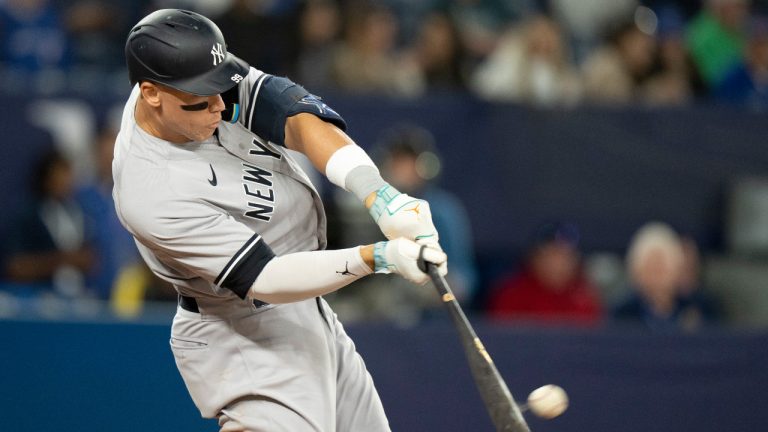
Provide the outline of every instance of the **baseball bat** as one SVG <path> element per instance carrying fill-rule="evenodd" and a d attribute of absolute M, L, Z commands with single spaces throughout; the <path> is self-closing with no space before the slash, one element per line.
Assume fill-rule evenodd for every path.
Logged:
<path fill-rule="evenodd" d="M 458 332 L 477 388 L 482 397 L 483 401 L 497 432 L 531 432 L 519 408 L 505 382 L 499 373 L 492 359 L 475 332 L 446 281 L 439 273 L 436 265 L 423 259 L 423 253 L 425 246 L 422 246 L 419 261 L 419 267 L 429 275 L 440 295 L 442 301 L 448 309 Z"/>

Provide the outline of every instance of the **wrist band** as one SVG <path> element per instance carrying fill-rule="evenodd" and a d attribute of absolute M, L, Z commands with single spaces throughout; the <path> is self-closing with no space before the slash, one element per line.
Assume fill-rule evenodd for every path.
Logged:
<path fill-rule="evenodd" d="M 362 202 L 373 192 L 378 190 L 388 185 L 383 179 L 375 167 L 367 166 L 358 166 L 349 172 L 345 181 L 345 189 L 351 192 Z"/>
<path fill-rule="evenodd" d="M 368 212 L 377 223 L 379 218 L 386 208 L 389 203 L 401 193 L 395 188 L 388 184 L 377 190 L 375 199 Z"/>
<path fill-rule="evenodd" d="M 386 241 L 379 241 L 374 246 L 374 264 L 375 262 L 374 271 L 377 273 L 391 273 L 385 255 L 385 249 L 388 242 Z"/>

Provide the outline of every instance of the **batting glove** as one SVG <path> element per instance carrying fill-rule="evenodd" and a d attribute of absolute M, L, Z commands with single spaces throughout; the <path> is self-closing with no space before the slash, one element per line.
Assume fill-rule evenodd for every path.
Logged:
<path fill-rule="evenodd" d="M 403 237 L 416 241 L 422 244 L 437 244 L 439 239 L 437 231 L 433 223 L 429 204 L 424 200 L 414 198 L 399 192 L 394 187 L 387 185 L 378 190 L 374 201 L 369 210 L 371 215 L 387 238 L 391 240 L 396 238 Z"/>
<path fill-rule="evenodd" d="M 423 272 L 418 266 L 418 262 L 419 256 L 422 246 L 411 240 L 402 238 L 392 240 L 379 242 L 375 244 L 374 249 L 375 271 L 378 273 L 394 273 L 402 276 L 410 281 L 420 285 L 425 284 L 429 279 L 429 275 Z M 424 250 L 423 257 L 425 261 L 438 265 L 438 269 L 443 276 L 446 275 L 442 271 L 440 266 L 447 261 L 447 256 L 440 249 L 429 246 Z"/>

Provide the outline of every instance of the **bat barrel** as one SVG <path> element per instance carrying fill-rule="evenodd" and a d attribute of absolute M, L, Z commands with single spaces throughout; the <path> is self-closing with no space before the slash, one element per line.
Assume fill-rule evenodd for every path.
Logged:
<path fill-rule="evenodd" d="M 498 432 L 531 432 L 519 408 L 507 386 L 494 364 L 492 359 L 474 330 L 455 297 L 449 286 L 434 264 L 421 260 L 420 264 L 426 269 L 443 301 L 448 308 L 460 337 L 475 383 L 481 395 L 487 410 L 495 427 Z"/>

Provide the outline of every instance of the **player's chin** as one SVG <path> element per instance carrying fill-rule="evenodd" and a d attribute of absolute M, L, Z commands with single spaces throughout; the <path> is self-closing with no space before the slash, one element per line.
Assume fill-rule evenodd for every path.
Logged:
<path fill-rule="evenodd" d="M 206 140 L 211 137 L 214 133 L 216 129 L 215 127 L 207 127 L 204 129 L 202 129 L 193 133 L 191 137 L 194 141 L 202 141 Z"/>

